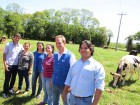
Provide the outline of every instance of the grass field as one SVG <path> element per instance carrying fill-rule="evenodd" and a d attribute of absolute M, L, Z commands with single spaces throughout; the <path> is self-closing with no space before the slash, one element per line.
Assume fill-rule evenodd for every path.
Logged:
<path fill-rule="evenodd" d="M 138 80 L 138 76 L 137 72 L 133 77 L 133 81 L 128 81 L 127 79 L 125 86 L 124 86 L 117 88 L 113 88 L 112 85 L 112 76 L 110 75 L 110 71 L 115 72 L 119 61 L 121 57 L 127 54 L 128 54 L 128 52 L 120 51 L 115 51 L 112 49 L 107 49 L 99 48 L 95 47 L 95 52 L 93 57 L 101 63 L 104 67 L 106 72 L 106 76 L 105 83 L 106 83 L 105 90 L 100 101 L 100 105 L 140 105 L 140 80 Z M 5 105 L 37 105 L 41 100 L 42 102 L 42 98 L 39 99 L 34 98 L 30 98 L 31 91 L 25 96 L 21 95 L 23 94 L 15 95 L 14 95 L 7 99 L 4 99 L 2 96 L 3 87 L 4 77 L 4 72 L 2 58 L 3 49 L 5 45 L 6 44 L 0 44 L 0 105 L 2 104 Z M 67 44 L 67 48 L 75 54 L 77 59 L 81 58 L 80 57 L 78 50 L 79 45 L 69 44 Z M 31 40 L 21 40 L 20 43 L 24 44 L 22 43 L 29 41 L 31 44 L 31 50 L 32 52 L 36 50 L 36 43 L 39 41 Z M 14 89 L 17 90 L 17 85 L 18 79 L 17 77 L 16 83 Z M 53 43 L 55 46 L 55 43 L 53 42 L 45 42 L 44 40 L 44 44 L 49 43 Z M 11 40 L 9 39 L 6 41 L 8 42 Z M 42 93 L 42 97 L 43 97 L 43 91 Z M 22 85 L 25 86 L 25 84 Z M 23 89 L 24 91 L 24 86 Z"/>

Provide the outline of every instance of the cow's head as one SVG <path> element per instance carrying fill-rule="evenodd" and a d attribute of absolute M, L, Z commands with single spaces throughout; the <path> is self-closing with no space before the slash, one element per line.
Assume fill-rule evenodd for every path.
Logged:
<path fill-rule="evenodd" d="M 127 64 L 123 62 L 120 62 L 117 69 L 116 73 L 114 73 L 110 72 L 111 75 L 113 75 L 113 81 L 114 79 L 113 84 L 114 88 L 115 87 L 119 84 L 121 84 L 119 83 L 123 80 L 121 79 L 125 79 L 125 71 L 127 68 Z"/>
<path fill-rule="evenodd" d="M 115 73 L 110 72 L 111 75 L 113 75 L 113 81 L 114 79 L 113 84 L 113 86 L 116 87 L 117 85 L 121 80 L 120 77 L 121 79 L 121 74 Z"/>

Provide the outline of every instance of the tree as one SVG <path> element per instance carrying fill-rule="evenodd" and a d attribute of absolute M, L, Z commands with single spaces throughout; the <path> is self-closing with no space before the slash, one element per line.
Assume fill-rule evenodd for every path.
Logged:
<path fill-rule="evenodd" d="M 23 14 L 24 10 L 24 8 L 23 8 L 19 5 L 15 3 L 11 3 L 7 5 L 6 10 L 11 12 L 19 14 Z"/>
<path fill-rule="evenodd" d="M 4 15 L 5 11 L 1 8 L 0 9 L 0 36 L 3 36 L 1 35 L 5 32 L 4 21 Z"/>
<path fill-rule="evenodd" d="M 31 34 L 29 29 L 29 25 L 28 27 L 30 20 L 31 22 L 31 15 L 29 14 L 25 14 L 21 15 L 21 24 L 23 28 L 23 30 L 22 35 L 23 33 L 22 38 L 29 38 L 30 33 Z"/>
<path fill-rule="evenodd" d="M 98 27 L 97 29 L 96 27 L 95 33 L 91 41 L 92 41 L 92 43 L 96 44 L 94 45 L 98 47 L 103 46 L 106 44 L 107 38 L 107 34 L 106 36 L 107 31 L 105 27 Z"/>
<path fill-rule="evenodd" d="M 132 36 L 128 36 L 126 39 L 127 41 L 126 45 L 127 51 L 131 51 L 133 47 L 133 37 Z"/>
<path fill-rule="evenodd" d="M 107 31 L 108 40 L 107 43 L 107 48 L 109 46 L 111 39 L 112 35 L 113 37 L 113 33 L 110 29 L 108 30 Z"/>
<path fill-rule="evenodd" d="M 140 40 L 140 31 L 138 32 L 137 33 L 133 35 L 135 41 L 136 40 Z"/>
<path fill-rule="evenodd" d="M 84 25 L 82 26 L 87 27 L 90 23 L 91 18 L 93 18 L 93 13 L 92 12 L 85 9 L 81 9 L 80 15 L 80 19 L 81 25 Z"/>
<path fill-rule="evenodd" d="M 32 28 L 33 33 L 32 31 L 33 37 L 33 38 L 38 39 L 45 39 L 45 30 L 44 29 L 45 25 L 47 25 L 48 24 L 46 18 L 45 14 L 42 12 L 38 12 L 40 11 L 36 12 L 32 15 L 30 24 Z"/>
<path fill-rule="evenodd" d="M 7 14 L 9 15 L 5 15 L 4 20 L 5 18 L 4 23 L 5 21 L 4 25 L 5 23 L 6 33 L 8 34 L 8 38 L 12 37 L 10 36 L 17 32 L 23 32 L 23 28 L 21 24 L 21 19 L 20 15 L 12 13 Z"/>

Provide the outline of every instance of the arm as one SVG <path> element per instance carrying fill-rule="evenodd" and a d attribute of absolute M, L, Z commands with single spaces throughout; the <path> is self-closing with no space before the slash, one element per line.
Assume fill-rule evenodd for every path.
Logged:
<path fill-rule="evenodd" d="M 70 59 L 70 66 L 71 68 L 74 63 L 75 63 L 76 59 L 75 55 L 72 53 Z"/>
<path fill-rule="evenodd" d="M 30 58 L 30 62 L 28 74 L 30 75 L 32 73 L 33 61 L 33 55 L 31 53 Z"/>
<path fill-rule="evenodd" d="M 64 103 L 65 102 L 67 98 L 67 94 L 70 90 L 70 86 L 65 85 L 62 95 L 62 99 Z"/>
<path fill-rule="evenodd" d="M 67 98 L 66 97 L 68 92 L 70 92 L 70 86 L 72 79 L 72 66 L 69 71 L 65 82 L 65 86 L 62 94 L 62 98 L 63 102 L 65 102 Z"/>
<path fill-rule="evenodd" d="M 33 64 L 30 64 L 28 73 L 29 75 L 32 74 L 32 68 Z"/>
<path fill-rule="evenodd" d="M 93 101 L 92 105 L 98 105 L 100 99 L 102 94 L 102 91 L 98 89 L 96 89 L 94 97 L 94 101 Z"/>
<path fill-rule="evenodd" d="M 92 105 L 98 105 L 100 99 L 102 94 L 103 89 L 104 91 L 105 84 L 104 79 L 105 81 L 105 71 L 102 65 L 99 65 L 99 69 L 96 70 L 95 81 L 95 85 L 96 91 L 95 89 L 94 99 Z"/>
<path fill-rule="evenodd" d="M 8 66 L 6 62 L 6 53 L 3 53 L 3 62 L 5 71 L 9 71 L 8 68 Z"/>

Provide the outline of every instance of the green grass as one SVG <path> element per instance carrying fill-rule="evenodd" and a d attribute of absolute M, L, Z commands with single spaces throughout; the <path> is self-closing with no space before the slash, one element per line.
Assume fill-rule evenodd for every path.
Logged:
<path fill-rule="evenodd" d="M 106 72 L 106 76 L 105 81 L 106 85 L 105 87 L 105 91 L 104 91 L 100 101 L 100 105 L 140 105 L 140 80 L 138 80 L 138 76 L 137 72 L 133 77 L 133 81 L 128 81 L 127 79 L 125 86 L 117 88 L 113 88 L 112 86 L 112 82 L 113 78 L 110 74 L 111 70 L 113 72 L 115 72 L 118 64 L 121 57 L 127 54 L 128 54 L 128 52 L 122 51 L 116 51 L 113 49 L 107 49 L 99 48 L 95 47 L 94 58 L 100 62 L 104 67 Z M 32 99 L 29 97 L 31 93 L 31 91 L 29 91 L 29 94 L 25 96 L 21 95 L 22 94 L 18 95 L 12 96 L 8 99 L 4 99 L 2 96 L 3 85 L 4 79 L 4 71 L 3 67 L 2 58 L 3 49 L 5 44 L 0 44 L 0 104 L 9 105 L 35 105 L 42 101 L 42 98 L 40 99 L 32 98 Z M 77 59 L 81 58 L 80 57 L 78 50 L 79 45 L 71 44 L 67 44 L 67 48 L 75 54 Z M 22 44 L 27 41 L 29 41 L 31 44 L 31 51 L 35 51 L 36 49 L 36 43 L 39 41 L 33 40 L 21 40 L 20 43 L 22 43 Z M 56 44 L 53 42 L 48 42 L 44 41 L 43 40 L 44 44 L 49 43 Z M 14 89 L 17 90 L 17 81 Z M 8 42 L 11 40 L 9 39 L 6 41 Z M 43 91 L 42 93 L 42 97 L 43 97 Z M 22 85 L 25 86 L 25 83 Z M 18 77 L 17 80 L 18 82 Z M 24 86 L 23 89 L 24 91 Z M 56 48 L 55 49 L 56 51 Z"/>

